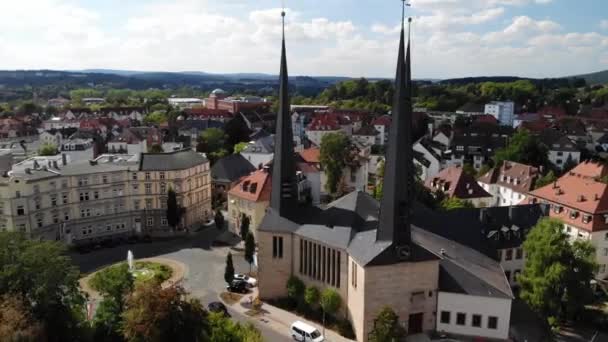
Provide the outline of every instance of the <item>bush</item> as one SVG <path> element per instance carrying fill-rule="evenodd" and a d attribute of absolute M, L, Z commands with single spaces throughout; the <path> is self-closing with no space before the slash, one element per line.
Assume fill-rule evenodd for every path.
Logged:
<path fill-rule="evenodd" d="M 350 321 L 346 319 L 342 319 L 337 321 L 336 325 L 336 329 L 340 335 L 346 338 L 351 339 L 355 339 L 356 337 Z"/>

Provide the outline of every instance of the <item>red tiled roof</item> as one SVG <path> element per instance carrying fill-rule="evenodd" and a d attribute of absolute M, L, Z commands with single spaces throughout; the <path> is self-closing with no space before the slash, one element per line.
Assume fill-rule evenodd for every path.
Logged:
<path fill-rule="evenodd" d="M 241 178 L 233 188 L 229 190 L 229 194 L 247 200 L 257 202 L 270 200 L 271 188 L 271 179 L 270 175 L 267 171 L 262 169 L 254 172 L 247 176 Z"/>
<path fill-rule="evenodd" d="M 554 118 L 558 118 L 562 117 L 567 116 L 567 113 L 564 108 L 555 106 L 545 106 L 538 110 L 538 114 L 539 114 L 543 116 L 550 116 Z"/>
<path fill-rule="evenodd" d="M 491 115 L 486 114 L 482 115 L 478 115 L 474 116 L 474 121 L 477 123 L 481 123 L 498 124 L 498 120 L 493 116 Z"/>
<path fill-rule="evenodd" d="M 590 161 L 586 161 L 581 163 L 574 168 L 568 172 L 568 174 L 580 177 L 592 178 L 593 179 L 598 178 L 602 178 L 608 174 L 608 166 L 600 163 Z"/>
<path fill-rule="evenodd" d="M 233 114 L 226 110 L 219 109 L 199 108 L 189 108 L 191 109 L 186 109 L 186 111 L 189 115 L 207 118 L 208 117 L 215 117 L 232 118 Z"/>
<path fill-rule="evenodd" d="M 392 122 L 391 117 L 387 115 L 383 115 L 375 119 L 372 124 L 375 126 L 377 125 L 386 126 L 390 126 L 391 122 Z"/>
<path fill-rule="evenodd" d="M 450 197 L 456 197 L 462 199 L 469 199 L 487 197 L 491 197 L 493 196 L 483 189 L 471 175 L 466 174 L 460 166 L 454 166 L 443 170 L 434 177 L 427 179 L 425 183 L 426 187 L 432 190 L 440 190 L 445 193 Z"/>
<path fill-rule="evenodd" d="M 594 214 L 600 213 L 608 211 L 608 196 L 607 191 L 608 185 L 590 178 L 569 174 L 563 176 L 554 183 L 538 189 L 530 193 L 533 196 L 571 208 L 573 208 L 587 213 Z"/>
<path fill-rule="evenodd" d="M 320 161 L 320 149 L 318 148 L 311 148 L 307 149 L 302 150 L 304 151 L 299 152 L 302 159 L 308 163 L 319 163 Z"/>
<path fill-rule="evenodd" d="M 308 130 L 317 131 L 334 131 L 340 129 L 340 125 L 336 119 L 328 115 L 320 115 L 313 118 L 312 122 L 308 125 Z"/>
<path fill-rule="evenodd" d="M 499 169 L 495 168 L 491 170 L 478 179 L 478 181 L 487 184 L 493 184 L 495 183 L 513 190 L 520 193 L 527 193 L 532 189 L 536 180 L 539 176 L 539 172 L 538 168 L 528 165 L 509 161 L 505 161 Z"/>

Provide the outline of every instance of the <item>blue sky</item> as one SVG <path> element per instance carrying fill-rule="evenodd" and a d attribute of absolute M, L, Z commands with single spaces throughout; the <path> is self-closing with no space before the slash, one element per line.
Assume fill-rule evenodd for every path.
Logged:
<path fill-rule="evenodd" d="M 102 68 L 166 71 L 247 72 L 277 73 L 280 36 L 280 0 L 29 0 L 0 2 L 0 69 L 69 69 Z M 486 75 L 512 75 L 538 77 L 555 77 L 608 69 L 608 0 L 412 0 L 407 14 L 413 17 L 414 76 L 421 78 L 441 78 Z M 302 75 L 392 76 L 395 63 L 400 12 L 399 0 L 285 0 L 287 11 L 287 37 L 290 73 Z"/>

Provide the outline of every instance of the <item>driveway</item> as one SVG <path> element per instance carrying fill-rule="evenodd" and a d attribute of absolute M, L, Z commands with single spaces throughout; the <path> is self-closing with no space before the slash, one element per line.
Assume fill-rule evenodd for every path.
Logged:
<path fill-rule="evenodd" d="M 127 252 L 131 250 L 134 255 L 135 260 L 144 258 L 159 257 L 173 260 L 183 263 L 186 267 L 183 282 L 184 288 L 190 292 L 192 296 L 199 298 L 205 306 L 212 301 L 218 301 L 219 294 L 224 291 L 226 284 L 223 277 L 227 252 L 232 251 L 234 265 L 236 273 L 244 273 L 249 271 L 249 265 L 244 259 L 242 253 L 233 251 L 227 246 L 214 246 L 213 242 L 221 232 L 212 227 L 185 237 L 168 240 L 163 240 L 131 245 L 124 245 L 98 250 L 85 254 L 72 253 L 71 256 L 74 262 L 84 274 L 90 273 L 96 270 L 117 262 L 126 261 Z M 288 331 L 273 330 L 265 321 L 253 319 L 229 308 L 232 318 L 242 323 L 251 322 L 261 331 L 265 341 L 290 341 Z"/>

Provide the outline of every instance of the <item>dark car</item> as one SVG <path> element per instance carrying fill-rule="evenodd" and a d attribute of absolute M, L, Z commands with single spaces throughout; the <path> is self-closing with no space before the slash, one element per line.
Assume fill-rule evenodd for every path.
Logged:
<path fill-rule="evenodd" d="M 227 290 L 230 292 L 241 293 L 243 294 L 248 293 L 248 286 L 247 282 L 243 281 L 235 280 L 228 287 L 227 285 Z"/>
<path fill-rule="evenodd" d="M 222 314 L 226 317 L 231 317 L 231 316 L 228 312 L 227 308 L 226 307 L 223 303 L 219 302 L 213 302 L 208 305 L 208 311 L 216 313 L 224 313 Z"/>

